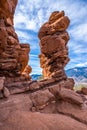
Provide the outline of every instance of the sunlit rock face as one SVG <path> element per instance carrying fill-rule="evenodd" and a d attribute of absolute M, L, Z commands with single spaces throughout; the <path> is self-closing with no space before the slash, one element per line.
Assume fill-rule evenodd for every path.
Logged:
<path fill-rule="evenodd" d="M 69 38 L 68 32 L 65 30 L 68 28 L 70 21 L 68 17 L 66 16 L 65 15 L 64 11 L 58 12 L 60 11 L 57 11 L 53 12 L 49 18 L 48 22 L 47 22 L 44 24 L 43 25 L 40 29 L 39 34 L 38 32 L 38 36 L 40 40 L 40 44 L 41 54 L 39 55 L 41 68 L 43 69 L 43 72 L 42 72 L 45 78 L 50 78 L 50 77 L 62 79 L 66 79 L 67 78 L 65 73 L 64 68 L 69 61 L 68 53 L 68 49 L 67 45 Z"/>
<path fill-rule="evenodd" d="M 17 34 L 15 32 L 14 25 L 13 27 L 14 21 L 13 23 L 15 10 L 17 3 L 18 0 L 0 0 L 0 76 L 13 76 L 21 74 L 24 70 L 25 68 L 28 64 L 30 48 L 30 45 L 28 44 L 20 44 L 18 38 Z M 29 74 L 31 72 L 31 68 L 30 66 L 30 71 L 29 73 L 29 69 L 28 72 Z"/>

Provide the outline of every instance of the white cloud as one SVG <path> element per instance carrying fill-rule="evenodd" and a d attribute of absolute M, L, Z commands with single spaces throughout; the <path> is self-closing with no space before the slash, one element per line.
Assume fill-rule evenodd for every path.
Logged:
<path fill-rule="evenodd" d="M 34 23 L 36 22 L 32 19 L 31 21 L 28 21 L 26 18 L 26 22 L 28 23 L 25 24 L 26 26 L 25 25 L 26 29 L 37 31 L 37 23 Z"/>
<path fill-rule="evenodd" d="M 15 24 L 20 24 L 21 22 L 25 23 L 23 22 L 26 21 L 26 17 L 22 14 L 24 13 L 18 12 L 15 17 L 15 19 L 14 26 L 18 26 Z"/>
<path fill-rule="evenodd" d="M 17 25 L 20 29 L 21 28 L 21 24 L 27 29 L 33 30 L 33 31 L 37 32 L 42 24 L 46 21 L 51 13 L 56 10 L 65 10 L 66 15 L 68 15 L 71 21 L 71 25 L 74 25 L 74 23 L 77 27 L 77 29 L 79 29 L 78 24 L 78 22 L 79 24 L 80 22 L 79 27 L 82 22 L 83 24 L 83 19 L 85 19 L 87 17 L 87 13 L 86 8 L 87 8 L 87 4 L 83 4 L 85 3 L 81 0 L 78 2 L 79 1 L 68 0 L 70 1 L 66 0 L 60 1 L 59 0 L 55 0 L 55 3 L 54 1 L 46 0 L 47 1 L 43 0 L 44 1 L 40 0 L 27 0 L 27 2 L 24 1 L 26 0 L 19 0 L 19 3 L 16 10 L 15 17 L 15 28 Z M 76 27 L 74 27 L 73 30 L 75 33 Z M 85 22 L 87 23 L 87 19 L 86 21 L 84 21 Z M 84 26 L 85 28 L 85 25 Z"/>
<path fill-rule="evenodd" d="M 82 40 L 83 42 L 87 42 L 87 22 L 85 23 L 79 24 L 78 26 L 74 26 L 70 31 L 70 33 L 74 39 L 79 41 Z"/>
<path fill-rule="evenodd" d="M 80 63 L 75 66 L 78 67 L 82 67 L 85 66 L 83 67 L 87 66 L 87 62 L 83 62 L 85 63 Z"/>
<path fill-rule="evenodd" d="M 32 35 L 31 37 L 27 32 L 20 31 L 22 30 L 18 30 L 16 31 L 20 38 L 22 38 L 27 40 L 31 39 L 30 40 L 32 39 Z"/>
<path fill-rule="evenodd" d="M 23 28 L 31 30 L 37 31 L 37 24 L 36 26 L 37 23 L 33 20 L 35 19 L 31 19 L 31 21 L 26 14 L 25 16 L 22 12 L 19 12 L 15 17 L 15 21 L 14 26 L 19 28 Z"/>
<path fill-rule="evenodd" d="M 80 43 L 77 41 L 70 41 L 68 45 L 69 47 L 69 51 L 70 53 L 79 54 L 87 53 L 87 50 L 86 43 L 84 43 L 80 42 Z"/>
<path fill-rule="evenodd" d="M 66 70 L 70 68 L 79 67 L 87 67 L 87 62 L 85 60 L 77 59 L 79 58 L 75 58 L 71 60 L 72 61 L 68 63 L 65 68 Z M 76 62 L 76 60 L 77 60 L 77 61 Z"/>

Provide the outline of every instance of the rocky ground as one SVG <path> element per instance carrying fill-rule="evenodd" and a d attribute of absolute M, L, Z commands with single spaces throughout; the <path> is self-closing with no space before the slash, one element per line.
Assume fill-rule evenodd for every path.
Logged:
<path fill-rule="evenodd" d="M 72 86 L 73 85 L 73 81 L 74 80 L 70 79 L 64 81 L 56 81 L 52 79 L 50 79 L 39 81 L 26 81 L 18 82 L 20 81 L 13 82 L 11 81 L 7 83 L 7 79 L 3 78 L 4 79 L 0 79 L 0 83 L 2 83 L 0 86 L 1 91 L 0 96 L 0 130 L 28 130 L 26 129 L 35 130 L 59 130 L 57 129 L 64 130 L 74 130 L 72 129 L 79 130 L 86 130 L 87 128 L 87 100 L 86 98 L 83 94 L 79 94 L 73 91 L 72 88 L 68 88 L 69 85 Z M 72 80 L 72 84 L 69 84 L 69 81 L 70 80 Z"/>
<path fill-rule="evenodd" d="M 69 62 L 67 43 L 69 39 L 68 33 L 66 31 L 67 27 L 68 27 L 70 22 L 69 18 L 65 15 L 64 11 L 61 12 L 57 11 L 52 13 L 48 21 L 41 28 L 38 35 L 40 39 L 41 54 L 39 55 L 40 59 L 40 63 L 43 70 L 44 79 L 40 81 L 32 80 L 29 75 L 32 69 L 28 64 L 29 57 L 28 55 L 30 48 L 28 44 L 20 44 L 16 33 L 13 26 L 13 18 L 17 1 L 18 0 L 11 0 L 13 1 L 5 0 L 0 0 L 0 130 L 87 130 L 87 100 L 85 95 L 80 92 L 76 92 L 73 90 L 74 84 L 74 80 L 66 76 L 64 69 L 65 65 Z M 86 95 L 87 90 L 84 89 Z"/>

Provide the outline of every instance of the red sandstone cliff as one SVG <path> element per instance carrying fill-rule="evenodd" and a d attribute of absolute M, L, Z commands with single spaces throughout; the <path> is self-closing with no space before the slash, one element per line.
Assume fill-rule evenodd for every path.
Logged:
<path fill-rule="evenodd" d="M 29 44 L 20 44 L 18 38 L 18 37 L 14 29 L 13 24 L 14 23 L 13 20 L 16 6 L 17 2 L 17 0 L 10 0 L 12 1 L 6 0 L 1 0 L 0 3 L 0 76 L 14 76 L 20 74 L 25 68 L 28 64 L 28 63 L 30 48 Z"/>

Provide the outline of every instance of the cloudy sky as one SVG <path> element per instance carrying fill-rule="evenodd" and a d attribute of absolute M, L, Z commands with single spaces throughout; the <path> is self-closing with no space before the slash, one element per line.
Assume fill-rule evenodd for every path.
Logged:
<path fill-rule="evenodd" d="M 68 31 L 70 36 L 70 40 L 68 44 L 69 48 L 69 56 L 71 60 L 65 69 L 67 69 L 72 68 L 77 66 L 79 67 L 83 66 L 87 66 L 87 0 L 26 0 L 19 0 L 16 10 L 15 15 L 14 23 L 15 29 L 18 35 L 21 44 L 22 43 L 29 43 L 31 48 L 29 64 L 32 66 L 33 72 L 31 73 L 35 74 L 35 73 L 39 74 L 41 73 L 41 69 L 39 63 L 38 55 L 40 54 L 39 42 L 38 37 L 38 32 L 42 24 L 47 21 L 50 15 L 53 11 L 60 11 L 64 10 L 66 15 L 70 18 L 71 22 L 69 27 L 67 31 Z"/>

